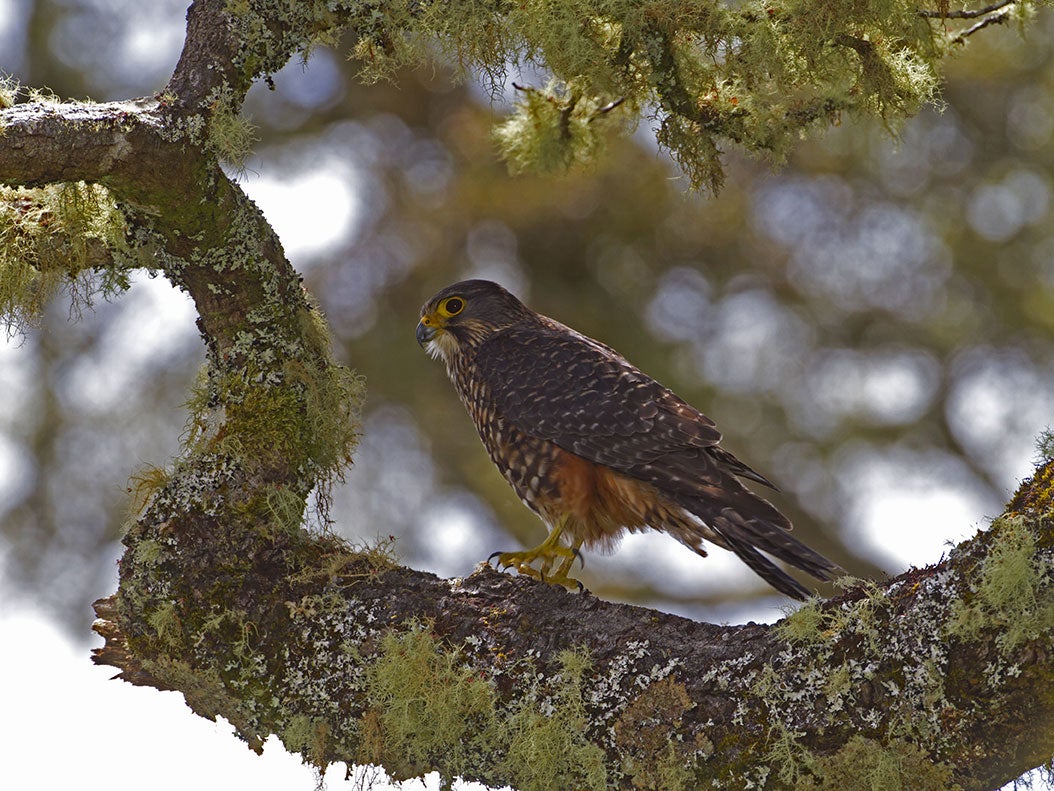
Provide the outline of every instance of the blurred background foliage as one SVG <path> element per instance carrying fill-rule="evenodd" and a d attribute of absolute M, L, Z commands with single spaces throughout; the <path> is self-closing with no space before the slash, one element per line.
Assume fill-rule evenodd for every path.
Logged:
<path fill-rule="evenodd" d="M 1023 31 L 993 27 L 975 36 L 948 68 L 942 108 L 927 108 L 894 142 L 880 126 L 845 124 L 798 148 L 779 170 L 728 153 L 728 179 L 720 196 L 695 195 L 657 149 L 648 126 L 613 144 L 595 169 L 561 178 L 509 177 L 490 140 L 491 128 L 513 92 L 495 101 L 470 81 L 458 84 L 440 67 L 399 75 L 397 84 L 363 85 L 341 47 L 321 48 L 252 89 L 245 110 L 260 138 L 238 179 L 269 216 L 333 326 L 336 356 L 367 376 L 369 395 L 362 444 L 346 485 L 335 492 L 333 530 L 357 541 L 393 536 L 403 562 L 448 576 L 468 574 L 489 552 L 538 543 L 542 525 L 518 502 L 486 457 L 440 365 L 425 358 L 413 340 L 419 305 L 442 285 L 470 275 L 498 279 L 535 308 L 613 346 L 718 421 L 730 449 L 782 486 L 773 501 L 793 518 L 801 537 L 858 576 L 879 576 L 938 559 L 945 546 L 995 515 L 1036 457 L 1035 438 L 1054 415 L 1054 15 L 1047 9 Z M 129 294 L 70 321 L 68 302 L 53 305 L 41 326 L 0 346 L 0 547 L 4 595 L 32 599 L 81 632 L 95 597 L 112 591 L 128 494 L 123 483 L 139 464 L 163 465 L 177 451 L 188 390 L 203 357 L 189 305 L 144 275 Z M 165 86 L 183 39 L 184 0 L 8 0 L 0 5 L 0 70 L 64 97 L 109 100 L 152 94 Z M 612 558 L 587 557 L 582 579 L 598 595 L 718 620 L 752 615 L 781 601 L 732 558 L 699 559 L 667 538 L 634 536 Z M 541 75 L 516 75 L 517 82 L 540 83 Z"/>

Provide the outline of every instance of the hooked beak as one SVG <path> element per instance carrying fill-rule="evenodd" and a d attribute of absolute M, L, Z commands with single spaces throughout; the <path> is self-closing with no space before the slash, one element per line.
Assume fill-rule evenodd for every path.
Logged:
<path fill-rule="evenodd" d="M 427 343 L 433 339 L 437 331 L 436 328 L 426 325 L 423 321 L 418 323 L 415 334 L 418 344 L 423 348 L 425 348 Z"/>

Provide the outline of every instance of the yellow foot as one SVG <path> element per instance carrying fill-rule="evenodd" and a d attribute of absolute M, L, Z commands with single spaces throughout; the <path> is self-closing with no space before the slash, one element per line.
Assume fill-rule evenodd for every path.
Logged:
<path fill-rule="evenodd" d="M 580 554 L 577 548 L 572 548 L 547 541 L 535 549 L 516 552 L 495 552 L 488 558 L 488 562 L 497 557 L 498 566 L 503 569 L 514 568 L 519 574 L 552 584 L 558 584 L 570 589 L 584 589 L 581 582 L 567 575 L 576 557 L 580 559 Z M 550 575 L 550 570 L 557 559 L 561 560 L 555 572 Z M 530 565 L 540 559 L 539 568 Z"/>

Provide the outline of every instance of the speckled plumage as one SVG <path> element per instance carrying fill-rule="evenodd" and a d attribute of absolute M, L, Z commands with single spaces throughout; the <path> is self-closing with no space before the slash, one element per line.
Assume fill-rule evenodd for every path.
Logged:
<path fill-rule="evenodd" d="M 435 356 L 441 357 L 489 455 L 524 503 L 554 529 L 560 524 L 575 546 L 611 548 L 625 531 L 663 530 L 705 557 L 704 539 L 734 552 L 773 587 L 794 598 L 804 598 L 810 592 L 760 553 L 759 549 L 818 578 L 829 579 L 838 567 L 791 536 L 789 522 L 775 507 L 746 488 L 738 478 L 771 484 L 718 445 L 722 435 L 710 419 L 628 362 L 613 349 L 533 311 L 495 283 L 478 279 L 454 284 L 437 293 L 423 308 L 417 339 Z M 447 316 L 446 305 L 462 308 Z"/>

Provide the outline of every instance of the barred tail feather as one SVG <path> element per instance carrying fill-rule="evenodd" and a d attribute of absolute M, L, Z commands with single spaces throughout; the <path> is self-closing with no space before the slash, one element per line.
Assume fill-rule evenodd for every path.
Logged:
<path fill-rule="evenodd" d="M 806 545 L 790 534 L 791 522 L 773 506 L 733 480 L 727 480 L 724 484 L 721 500 L 699 497 L 681 497 L 680 504 L 702 521 L 724 541 L 715 541 L 733 552 L 756 573 L 774 588 L 795 599 L 803 600 L 811 594 L 808 590 L 764 556 L 763 552 L 820 580 L 830 580 L 842 571 L 837 565 Z"/>
<path fill-rule="evenodd" d="M 772 587 L 791 598 L 801 601 L 806 600 L 812 593 L 800 583 L 791 577 L 767 559 L 759 552 L 748 544 L 736 541 L 730 541 L 729 545 L 732 551 L 753 571 Z"/>

